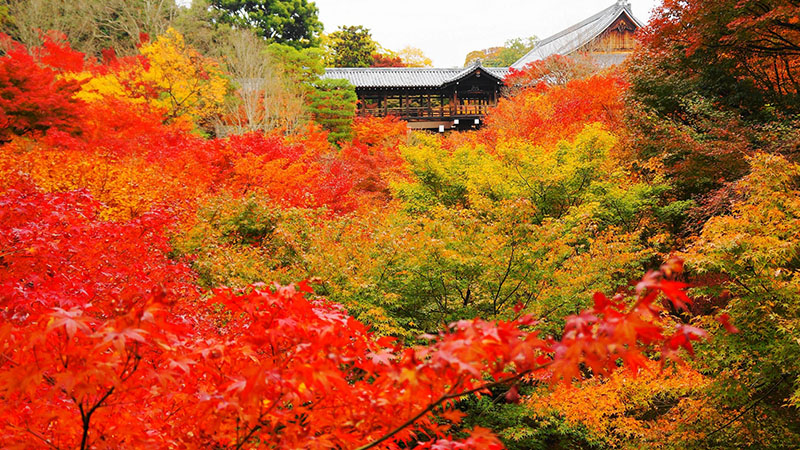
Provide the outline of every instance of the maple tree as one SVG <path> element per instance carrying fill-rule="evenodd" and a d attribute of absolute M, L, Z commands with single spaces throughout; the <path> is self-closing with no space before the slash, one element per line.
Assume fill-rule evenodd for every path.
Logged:
<path fill-rule="evenodd" d="M 600 375 L 614 370 L 620 357 L 635 368 L 643 358 L 640 347 L 663 344 L 665 356 L 703 336 L 700 330 L 684 326 L 671 333 L 664 329 L 655 299 L 662 292 L 678 307 L 690 301 L 681 290 L 685 286 L 652 272 L 638 285 L 638 299 L 632 309 L 597 293 L 593 310 L 570 318 L 560 341 L 545 340 L 520 328 L 534 323 L 530 315 L 508 322 L 464 321 L 455 323 L 423 346 L 404 348 L 393 339 L 379 338 L 333 303 L 304 297 L 312 292 L 306 284 L 269 289 L 256 285 L 239 292 L 224 288 L 202 302 L 194 293 L 186 267 L 167 260 L 167 247 L 157 225 L 145 219 L 125 224 L 97 221 L 96 206 L 86 193 L 43 194 L 25 186 L 5 191 L 0 223 L 17 233 L 4 232 L 3 312 L 6 318 L 1 335 L 0 396 L 22 414 L 3 415 L 1 442 L 11 449 L 32 438 L 41 445 L 62 448 L 129 445 L 244 448 L 264 441 L 283 449 L 311 445 L 397 448 L 404 441 L 419 440 L 435 446 L 447 445 L 450 426 L 434 422 L 435 411 L 454 424 L 460 416 L 447 410 L 446 403 L 469 393 L 483 391 L 490 384 L 513 381 L 548 367 L 554 378 L 572 379 L 584 362 Z M 478 448 L 499 447 L 497 439 L 478 427 L 462 445 Z M 144 228 L 148 242 L 126 238 L 119 233 L 142 234 Z M 46 279 L 41 277 L 41 263 L 51 267 Z M 95 246 L 95 242 L 114 241 L 120 245 Z M 50 245 L 58 235 L 60 248 Z"/>
<path fill-rule="evenodd" d="M 652 224 L 646 236 L 640 234 L 649 217 L 664 213 L 657 197 L 665 188 L 658 183 L 629 182 L 623 169 L 610 169 L 617 164 L 612 154 L 618 139 L 596 125 L 589 126 L 570 143 L 562 142 L 556 149 L 536 147 L 519 140 L 496 146 L 492 152 L 467 145 L 449 150 L 438 142 L 419 139 L 416 146 L 400 149 L 411 175 L 392 182 L 393 195 L 401 201 L 414 227 L 410 243 L 404 243 L 410 254 L 403 253 L 380 274 L 384 284 L 395 282 L 390 291 L 401 296 L 400 309 L 413 316 L 415 323 L 431 325 L 431 320 L 448 321 L 440 316 L 480 314 L 491 317 L 507 313 L 509 305 L 520 301 L 542 313 L 552 308 L 564 308 L 574 302 L 573 287 L 615 289 L 622 280 L 613 281 L 613 274 L 629 270 L 658 252 L 658 224 Z M 603 264 L 592 263 L 596 251 L 603 255 Z"/>
<path fill-rule="evenodd" d="M 144 444 L 150 429 L 138 414 L 162 414 L 148 393 L 153 379 L 171 376 L 170 356 L 176 359 L 185 345 L 178 340 L 189 316 L 181 316 L 188 303 L 175 302 L 179 299 L 189 301 L 196 295 L 188 268 L 167 259 L 168 246 L 162 230 L 169 222 L 158 212 L 124 224 L 97 220 L 98 205 L 86 192 L 77 191 L 61 194 L 44 194 L 29 186 L 21 185 L 6 191 L 0 199 L 0 222 L 3 226 L 1 295 L 2 303 L 0 394 L 5 405 L 0 440 L 5 448 L 45 447 L 89 448 L 102 441 L 111 446 Z M 98 432 L 97 422 L 102 423 L 103 433 Z"/>
<path fill-rule="evenodd" d="M 362 194 L 373 193 L 387 197 L 389 189 L 389 181 L 394 175 L 402 172 L 401 168 L 403 161 L 398 148 L 407 141 L 408 133 L 407 125 L 402 121 L 390 116 L 381 118 L 369 117 L 355 117 L 353 125 L 353 138 L 351 143 L 343 147 L 339 155 L 348 166 L 350 175 L 353 180 L 355 190 Z"/>
<path fill-rule="evenodd" d="M 217 142 L 220 152 L 230 164 L 219 175 L 230 191 L 242 195 L 253 192 L 264 194 L 278 204 L 302 207 L 318 207 L 326 205 L 335 210 L 349 210 L 348 195 L 351 188 L 351 180 L 344 164 L 336 160 L 326 160 L 325 155 L 313 147 L 286 143 L 279 135 L 265 136 L 256 132 L 240 136 L 233 136 Z"/>
<path fill-rule="evenodd" d="M 369 67 L 407 67 L 403 60 L 400 57 L 393 54 L 381 53 L 376 53 L 372 55 L 372 61 Z"/>
<path fill-rule="evenodd" d="M 0 60 L 0 141 L 4 142 L 10 140 L 12 136 L 46 132 L 49 128 L 75 133 L 81 131 L 75 122 L 80 118 L 83 102 L 73 97 L 80 88 L 80 83 L 73 80 L 66 80 L 58 77 L 58 72 L 37 62 L 36 58 L 21 44 L 8 41 L 8 37 L 0 35 L 3 44 L 11 47 Z M 47 41 L 51 45 L 55 44 L 51 41 Z"/>
<path fill-rule="evenodd" d="M 496 109 L 486 118 L 486 122 L 498 139 L 521 138 L 538 145 L 556 144 L 560 139 L 570 139 L 583 129 L 587 123 L 600 122 L 611 130 L 620 128 L 624 104 L 623 95 L 626 83 L 620 74 L 612 72 L 607 74 L 598 74 L 588 78 L 571 80 L 562 86 L 549 86 L 541 84 L 521 91 L 512 99 L 501 99 Z"/>
<path fill-rule="evenodd" d="M 667 0 L 657 9 L 653 22 L 644 32 L 645 53 L 655 56 L 657 64 L 675 65 L 698 70 L 688 78 L 697 80 L 703 87 L 716 94 L 721 101 L 747 109 L 762 107 L 765 102 L 774 101 L 794 111 L 800 86 L 798 82 L 800 38 L 798 8 L 800 4 L 794 0 L 784 0 L 765 3 L 753 2 L 695 0 L 690 2 Z M 742 90 L 740 95 L 719 95 L 730 87 Z"/>
<path fill-rule="evenodd" d="M 720 402 L 738 422 L 723 428 L 714 426 L 714 441 L 729 445 L 761 439 L 769 441 L 797 442 L 798 436 L 792 429 L 798 417 L 789 405 L 795 405 L 799 397 L 797 379 L 798 370 L 796 354 L 786 342 L 795 338 L 798 299 L 795 273 L 798 208 L 798 166 L 782 157 L 760 153 L 751 158 L 751 172 L 735 184 L 739 197 L 731 206 L 731 214 L 710 218 L 686 252 L 690 269 L 700 277 L 722 277 L 720 282 L 704 288 L 701 292 L 717 300 L 713 304 L 722 313 L 730 315 L 730 319 L 741 332 L 733 335 L 721 332 L 719 342 L 711 350 L 714 373 L 713 387 L 726 393 Z M 741 413 L 748 408 L 775 421 L 777 429 L 785 430 L 766 437 L 758 437 L 758 425 Z"/>
<path fill-rule="evenodd" d="M 672 367 L 663 369 L 653 362 L 637 374 L 622 370 L 605 379 L 596 378 L 580 383 L 559 385 L 554 390 L 536 389 L 525 401 L 524 407 L 530 415 L 539 420 L 562 420 L 573 426 L 583 426 L 588 428 L 587 444 L 604 447 L 623 448 L 649 447 L 680 448 L 691 442 L 702 442 L 703 433 L 691 429 L 689 424 L 714 420 L 717 416 L 714 407 L 703 393 L 711 380 L 689 367 Z M 523 434 L 517 429 L 517 440 L 522 440 Z"/>
<path fill-rule="evenodd" d="M 628 113 L 637 159 L 649 168 L 657 167 L 672 179 L 675 197 L 679 200 L 692 199 L 718 211 L 723 207 L 720 203 L 728 184 L 747 174 L 747 157 L 758 151 L 791 154 L 796 147 L 796 129 L 798 62 L 796 48 L 799 35 L 796 29 L 797 5 L 796 1 L 754 2 L 696 0 L 685 2 L 665 1 L 655 12 L 653 22 L 641 32 L 641 45 L 634 54 L 629 65 L 631 92 Z"/>
<path fill-rule="evenodd" d="M 95 68 L 96 76 L 79 73 L 74 76 L 79 79 L 88 78 L 78 97 L 88 101 L 98 100 L 108 95 L 134 102 L 146 102 L 155 108 L 164 110 L 167 119 L 183 119 L 207 126 L 210 119 L 221 111 L 221 106 L 228 91 L 228 82 L 217 62 L 201 55 L 186 44 L 183 36 L 171 27 L 165 34 L 150 42 L 144 42 L 139 49 L 140 57 L 125 58 L 118 60 L 111 54 L 109 64 Z"/>

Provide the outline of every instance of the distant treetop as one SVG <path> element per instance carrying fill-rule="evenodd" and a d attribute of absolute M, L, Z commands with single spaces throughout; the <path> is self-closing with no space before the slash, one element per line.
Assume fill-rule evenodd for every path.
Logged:
<path fill-rule="evenodd" d="M 534 36 L 526 38 L 518 38 L 507 40 L 503 47 L 493 47 L 481 50 L 472 51 L 465 57 L 465 68 L 479 58 L 485 67 L 508 67 L 518 60 L 534 47 L 538 39 Z"/>
<path fill-rule="evenodd" d="M 241 27 L 252 28 L 257 34 L 274 42 L 287 44 L 297 48 L 306 48 L 318 45 L 318 38 L 323 29 L 323 25 L 318 18 L 318 9 L 314 3 L 306 0 L 211 0 L 211 6 L 223 13 L 222 20 L 232 25 Z"/>
<path fill-rule="evenodd" d="M 360 25 L 358 26 L 339 26 L 339 29 L 329 34 L 325 40 L 325 46 L 327 51 L 326 62 L 330 67 L 370 67 L 373 62 L 373 55 L 378 52 L 378 45 L 372 38 L 370 30 Z"/>

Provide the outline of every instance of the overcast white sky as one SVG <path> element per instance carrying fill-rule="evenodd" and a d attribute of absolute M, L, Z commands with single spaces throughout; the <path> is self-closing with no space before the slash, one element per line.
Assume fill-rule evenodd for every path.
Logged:
<path fill-rule="evenodd" d="M 313 0 L 319 8 L 319 15 L 326 32 L 334 31 L 341 25 L 362 25 L 371 30 L 373 38 L 386 48 L 397 51 L 408 45 L 422 49 L 437 67 L 461 67 L 467 54 L 471 51 L 501 45 L 510 38 L 534 36 L 544 38 L 576 23 L 614 4 L 617 0 Z M 661 0 L 631 0 L 634 16 L 646 23 L 652 10 Z"/>

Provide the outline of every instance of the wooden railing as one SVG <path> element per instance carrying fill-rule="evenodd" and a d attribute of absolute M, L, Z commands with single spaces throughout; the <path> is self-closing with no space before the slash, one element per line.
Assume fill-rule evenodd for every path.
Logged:
<path fill-rule="evenodd" d="M 372 107 L 360 108 L 357 115 L 364 116 L 374 116 L 381 117 L 390 115 L 403 119 L 422 119 L 472 117 L 479 116 L 484 116 L 493 105 L 485 104 L 477 105 L 464 104 L 460 105 L 448 105 L 433 107 L 386 107 L 382 108 Z"/>

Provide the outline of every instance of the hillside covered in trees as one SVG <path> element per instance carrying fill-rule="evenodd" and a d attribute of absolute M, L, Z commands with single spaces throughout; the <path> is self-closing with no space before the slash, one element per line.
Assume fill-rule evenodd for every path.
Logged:
<path fill-rule="evenodd" d="M 480 130 L 446 133 L 412 132 L 396 117 L 356 117 L 356 92 L 344 80 L 320 80 L 322 69 L 344 59 L 362 66 L 429 66 L 420 50 L 385 51 L 361 25 L 324 35 L 313 1 L 194 0 L 189 8 L 166 1 L 23 0 L 0 2 L 0 385 L 0 447 L 11 449 L 786 449 L 800 445 L 800 1 L 664 0 L 647 27 L 638 32 L 638 49 L 623 65 L 600 70 L 577 58 L 557 56 L 514 71 L 505 79 L 506 93 Z"/>

